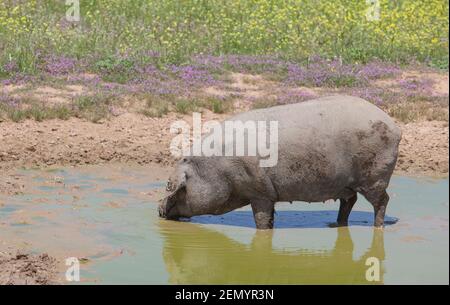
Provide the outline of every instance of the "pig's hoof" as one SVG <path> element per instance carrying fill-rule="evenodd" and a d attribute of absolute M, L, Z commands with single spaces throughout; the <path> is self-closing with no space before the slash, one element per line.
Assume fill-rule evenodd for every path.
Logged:
<path fill-rule="evenodd" d="M 332 222 L 334 223 L 329 223 L 329 227 L 332 228 L 342 227 L 346 227 L 348 226 L 348 222 Z"/>
<path fill-rule="evenodd" d="M 268 230 L 273 229 L 273 223 L 271 222 L 272 223 L 262 224 L 256 224 L 256 229 L 259 230 Z"/>
<path fill-rule="evenodd" d="M 260 230 L 270 230 L 274 228 L 272 227 L 258 227 L 255 229 Z"/>

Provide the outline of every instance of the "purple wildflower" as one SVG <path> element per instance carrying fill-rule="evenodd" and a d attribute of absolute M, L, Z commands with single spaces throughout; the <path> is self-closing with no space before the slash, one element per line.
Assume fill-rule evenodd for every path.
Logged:
<path fill-rule="evenodd" d="M 56 75 L 66 74 L 73 71 L 75 69 L 76 61 L 74 59 L 62 56 L 60 57 L 52 56 L 45 58 L 45 69 L 49 74 Z"/>
<path fill-rule="evenodd" d="M 9 107 L 18 108 L 20 103 L 19 99 L 10 95 L 3 91 L 1 91 L 0 94 L 0 103 L 1 103 L 8 106 Z"/>
<path fill-rule="evenodd" d="M 381 62 L 377 61 L 376 61 L 369 63 L 359 68 L 359 72 L 358 73 L 360 76 L 370 80 L 383 78 L 387 77 L 391 77 L 399 74 L 401 71 L 398 67 Z"/>
<path fill-rule="evenodd" d="M 8 73 L 14 73 L 19 71 L 19 67 L 16 62 L 17 61 L 11 61 L 9 62 L 3 66 L 3 70 Z"/>
<path fill-rule="evenodd" d="M 311 85 L 319 87 L 322 86 L 351 86 L 361 84 L 364 80 L 357 77 L 355 65 L 346 65 L 342 63 L 337 59 L 330 61 L 317 57 L 313 57 L 310 61 L 309 65 L 305 67 L 302 67 L 296 64 L 289 64 L 287 69 L 288 73 L 285 83 L 289 84 L 304 85 Z"/>
<path fill-rule="evenodd" d="M 109 91 L 113 90 L 117 88 L 117 84 L 111 83 L 105 83 L 104 85 L 103 83 L 103 88 L 108 91 Z"/>
<path fill-rule="evenodd" d="M 16 74 L 11 78 L 3 80 L 0 83 L 3 85 L 13 85 L 11 84 L 18 85 L 32 82 L 35 80 L 35 76 L 19 73 L 17 74 Z"/>
<path fill-rule="evenodd" d="M 382 97 L 383 93 L 383 89 L 367 87 L 368 88 L 362 88 L 355 90 L 354 89 L 351 93 L 352 95 L 357 96 L 375 104 L 379 106 L 383 104 L 384 103 L 384 99 Z"/>
<path fill-rule="evenodd" d="M 280 104 L 291 104 L 300 102 L 312 99 L 317 97 L 317 95 L 311 92 L 302 90 L 292 90 L 285 93 L 287 94 L 282 95 L 277 98 L 277 103 Z"/>
<path fill-rule="evenodd" d="M 418 79 L 415 78 L 411 79 L 403 79 L 399 81 L 399 84 L 402 89 L 407 90 L 407 92 L 420 92 L 424 93 L 431 92 L 433 88 L 434 81 L 430 79 L 427 78 L 423 79 Z"/>
<path fill-rule="evenodd" d="M 214 79 L 212 75 L 206 70 L 193 65 L 183 66 L 175 66 L 173 65 L 169 67 L 172 73 L 173 73 L 177 76 L 183 81 L 189 85 L 200 85 L 205 86 L 214 84 Z"/>

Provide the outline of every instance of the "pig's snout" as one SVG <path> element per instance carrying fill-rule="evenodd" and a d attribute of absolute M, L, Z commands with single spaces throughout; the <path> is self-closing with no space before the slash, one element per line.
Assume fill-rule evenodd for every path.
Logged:
<path fill-rule="evenodd" d="M 164 198 L 158 209 L 159 215 L 162 218 L 173 220 L 177 220 L 178 218 L 175 206 L 173 202 L 171 202 L 168 198 Z"/>
<path fill-rule="evenodd" d="M 162 204 L 159 206 L 159 217 L 164 218 L 166 217 L 165 209 Z"/>
<path fill-rule="evenodd" d="M 168 202 L 167 198 L 163 198 L 158 208 L 159 216 L 162 218 L 166 218 L 167 216 L 167 200 Z"/>

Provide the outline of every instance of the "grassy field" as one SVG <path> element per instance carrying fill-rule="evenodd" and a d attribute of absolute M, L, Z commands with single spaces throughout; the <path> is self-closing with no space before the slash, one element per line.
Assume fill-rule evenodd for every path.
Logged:
<path fill-rule="evenodd" d="M 315 93 L 297 91 L 298 87 L 324 88 L 323 95 L 330 92 L 357 95 L 381 106 L 390 105 L 390 114 L 404 121 L 410 121 L 424 115 L 428 119 L 448 120 L 447 113 L 439 110 L 448 108 L 448 95 L 433 92 L 435 80 L 421 77 L 400 77 L 403 71 L 412 65 L 430 68 L 448 75 L 448 22 L 449 2 L 444 0 L 355 1 L 351 0 L 326 1 L 322 0 L 132 0 L 81 0 L 80 5 L 80 21 L 67 21 L 65 1 L 1 0 L 0 8 L 0 118 L 16 121 L 32 118 L 39 120 L 58 118 L 81 117 L 96 122 L 115 113 L 117 108 L 138 104 L 137 111 L 148 116 L 162 116 L 171 111 L 186 113 L 202 108 L 208 108 L 215 112 L 228 112 L 236 99 L 242 99 L 243 92 L 210 96 L 199 94 L 205 88 L 214 87 L 226 92 L 233 84 L 229 74 L 238 73 L 263 76 L 263 80 L 278 83 L 277 97 L 253 97 L 245 99 L 255 107 L 259 107 L 296 102 L 315 97 Z M 66 92 L 68 86 L 79 86 L 75 94 L 68 94 L 68 101 L 52 103 L 32 91 L 47 90 L 56 90 Z M 388 79 L 395 83 L 391 86 L 379 86 L 378 81 Z"/>
<path fill-rule="evenodd" d="M 14 0 L 1 0 L 0 5 L 0 64 L 3 74 L 16 69 L 23 72 L 36 72 L 47 58 L 54 56 L 64 56 L 83 61 L 92 68 L 126 58 L 125 66 L 140 63 L 182 63 L 190 60 L 193 55 L 202 54 L 218 55 L 227 54 L 266 55 L 297 61 L 304 61 L 314 54 L 327 58 L 341 57 L 344 61 L 357 62 L 366 62 L 374 58 L 405 63 L 416 60 L 443 67 L 448 66 L 448 0 L 380 0 L 379 21 L 371 10 L 374 6 L 363 1 L 345 0 L 328 1 L 324 0 L 167 0 L 81 0 L 80 22 L 70 23 L 65 18 L 66 7 L 64 1 Z"/>

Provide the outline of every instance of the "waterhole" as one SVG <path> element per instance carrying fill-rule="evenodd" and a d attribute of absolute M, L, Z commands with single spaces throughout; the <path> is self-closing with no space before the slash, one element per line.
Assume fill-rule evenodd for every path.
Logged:
<path fill-rule="evenodd" d="M 276 205 L 275 229 L 271 231 L 256 231 L 250 209 L 245 208 L 220 216 L 199 216 L 183 223 L 159 219 L 157 211 L 157 201 L 163 193 L 165 182 L 165 172 L 159 179 L 152 168 L 111 167 L 105 168 L 63 169 L 49 171 L 23 170 L 18 172 L 27 182 L 28 188 L 21 194 L 10 196 L 0 196 L 0 226 L 2 242 L 37 253 L 46 252 L 63 261 L 67 257 L 78 257 L 81 262 L 81 283 L 118 284 L 257 284 L 372 283 L 376 284 L 415 283 L 448 283 L 449 231 L 448 178 L 435 180 L 393 176 L 389 190 L 391 199 L 387 212 L 385 230 L 373 229 L 373 213 L 371 205 L 360 196 L 346 228 L 336 228 L 332 226 L 337 216 L 338 203 L 280 203 Z M 371 267 L 369 257 L 380 262 L 378 278 L 367 278 L 367 270 Z M 63 266 L 60 273 L 63 279 L 64 270 Z"/>

